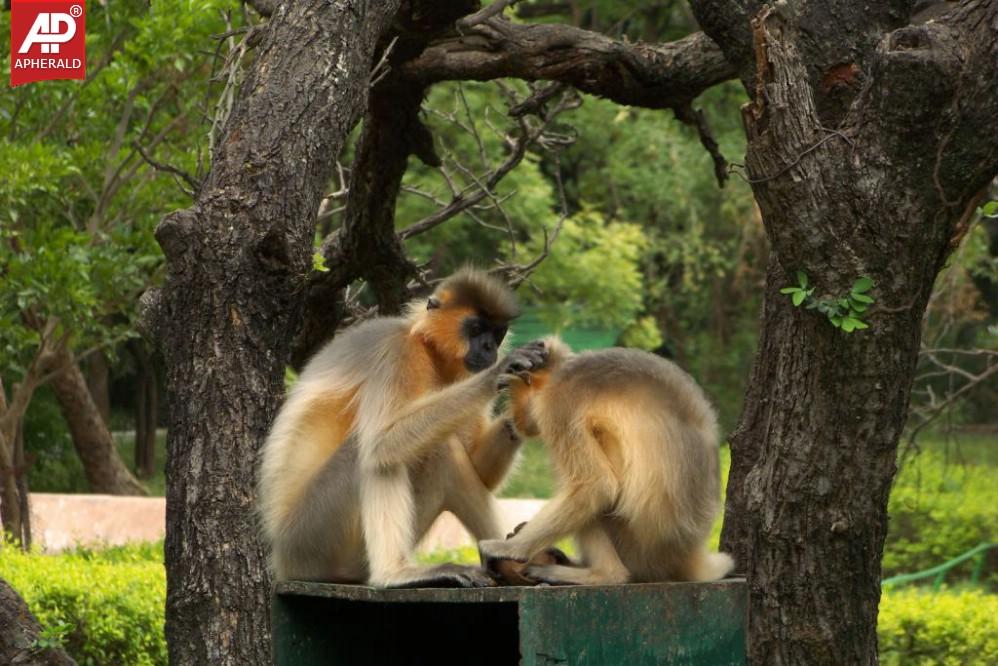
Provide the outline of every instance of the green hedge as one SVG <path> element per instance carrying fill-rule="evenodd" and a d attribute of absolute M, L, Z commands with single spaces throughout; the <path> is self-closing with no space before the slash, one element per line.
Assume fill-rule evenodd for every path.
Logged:
<path fill-rule="evenodd" d="M 889 526 L 882 565 L 884 577 L 928 569 L 969 550 L 981 543 L 993 541 L 998 532 L 998 485 L 994 481 L 995 467 L 979 465 L 961 465 L 948 460 L 940 453 L 926 450 L 906 464 L 901 470 L 889 499 Z M 995 567 L 997 555 L 991 550 L 982 579 L 993 585 L 998 577 Z M 954 582 L 968 577 L 974 562 L 966 562 L 947 574 L 947 582 Z"/>
<path fill-rule="evenodd" d="M 896 666 L 912 664 L 950 666 L 998 664 L 998 596 L 974 589 L 933 593 L 917 587 L 910 587 L 884 593 L 881 601 L 878 628 L 879 645 L 881 662 L 887 666 Z"/>
<path fill-rule="evenodd" d="M 0 574 L 21 594 L 48 632 L 60 637 L 63 645 L 81 666 L 103 666 L 108 665 L 149 666 L 167 663 L 164 623 L 166 585 L 161 543 L 113 548 L 102 551 L 79 550 L 57 555 L 24 554 L 14 547 L 0 548 Z"/>

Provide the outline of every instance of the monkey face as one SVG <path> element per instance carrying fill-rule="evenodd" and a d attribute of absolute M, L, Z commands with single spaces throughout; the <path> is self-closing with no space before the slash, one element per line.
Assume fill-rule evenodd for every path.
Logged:
<path fill-rule="evenodd" d="M 476 373 L 493 365 L 497 361 L 499 347 L 506 334 L 508 326 L 505 322 L 498 322 L 482 316 L 469 316 L 462 323 L 462 335 L 467 342 L 468 350 L 464 358 L 464 365 L 471 372 Z"/>

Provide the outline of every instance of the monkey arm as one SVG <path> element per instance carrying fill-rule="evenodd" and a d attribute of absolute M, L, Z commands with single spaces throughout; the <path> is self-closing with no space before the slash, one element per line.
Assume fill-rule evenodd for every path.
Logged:
<path fill-rule="evenodd" d="M 494 491 L 505 477 L 523 440 L 512 424 L 509 416 L 505 415 L 493 420 L 477 433 L 468 448 L 468 454 L 477 473 L 483 483 L 490 491 Z"/>
<path fill-rule="evenodd" d="M 370 433 L 361 433 L 361 464 L 380 469 L 410 464 L 423 457 L 431 448 L 475 419 L 481 417 L 482 412 L 495 395 L 498 372 L 493 368 L 416 400 L 404 409 L 401 414 L 385 427 Z"/>
<path fill-rule="evenodd" d="M 516 377 L 509 382 L 510 404 L 510 413 L 517 431 L 522 435 L 528 437 L 536 437 L 539 433 L 539 427 L 534 418 L 531 408 L 532 399 L 538 390 L 546 384 L 550 371 L 532 371 L 528 376 L 529 382 L 521 377 Z"/>

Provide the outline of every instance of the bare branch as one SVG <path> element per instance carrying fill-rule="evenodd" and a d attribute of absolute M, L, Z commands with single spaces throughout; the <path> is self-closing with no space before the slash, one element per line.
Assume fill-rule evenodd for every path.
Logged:
<path fill-rule="evenodd" d="M 512 149 L 508 157 L 485 177 L 476 182 L 477 190 L 471 194 L 458 192 L 447 206 L 402 230 L 397 234 L 402 241 L 425 232 L 462 213 L 492 196 L 495 187 L 507 174 L 521 162 L 529 147 L 538 142 L 555 117 L 562 112 L 578 106 L 581 102 L 575 94 L 566 94 L 537 127 L 531 129 L 524 120 L 520 120 L 520 134 L 513 142 Z"/>
<path fill-rule="evenodd" d="M 477 12 L 459 20 L 456 25 L 459 30 L 471 28 L 501 14 L 506 8 L 516 4 L 520 0 L 495 0 L 494 2 Z"/>
<path fill-rule="evenodd" d="M 624 104 L 653 108 L 670 108 L 684 105 L 710 87 L 732 78 L 734 73 L 715 44 L 701 32 L 666 44 L 629 43 L 612 39 L 600 34 L 565 25 L 543 24 L 516 24 L 500 18 L 492 18 L 473 27 L 465 34 L 446 38 L 430 45 L 420 56 L 400 67 L 404 77 L 427 84 L 445 80 L 490 80 L 498 78 L 518 78 L 530 81 L 546 80 L 566 83 L 580 90 Z"/>
<path fill-rule="evenodd" d="M 188 173 L 177 167 L 167 164 L 158 162 L 146 153 L 142 146 L 137 143 L 133 145 L 144 161 L 159 171 L 170 173 L 182 179 L 188 185 L 190 189 L 187 194 L 194 198 L 201 187 L 201 183 Z"/>

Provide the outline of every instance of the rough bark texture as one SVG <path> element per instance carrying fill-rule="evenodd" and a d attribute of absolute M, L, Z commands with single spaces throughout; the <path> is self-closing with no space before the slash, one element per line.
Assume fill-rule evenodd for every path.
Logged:
<path fill-rule="evenodd" d="M 75 449 L 82 463 L 91 492 L 121 495 L 143 495 L 145 491 L 129 470 L 121 458 L 105 421 L 93 399 L 84 376 L 69 350 L 62 350 L 54 362 L 56 367 L 61 368 L 51 379 L 51 386 L 59 404 L 61 412 L 70 430 Z"/>
<path fill-rule="evenodd" d="M 907 3 L 793 2 L 762 9 L 747 35 L 743 23 L 747 2 L 707 1 L 693 3 L 703 24 L 749 83 L 754 100 L 743 109 L 749 141 L 746 165 L 772 246 L 760 343 L 742 417 L 732 439 L 732 458 L 722 548 L 732 551 L 750 580 L 750 658 L 756 664 L 836 664 L 877 663 L 876 625 L 882 550 L 887 523 L 886 502 L 894 473 L 897 439 L 904 425 L 918 351 L 921 318 L 937 272 L 964 233 L 968 214 L 998 166 L 998 1 L 970 0 L 935 23 L 905 27 Z M 797 269 L 806 272 L 819 295 L 841 295 L 862 274 L 874 278 L 876 303 L 865 316 L 872 328 L 846 335 L 815 311 L 796 309 L 778 289 L 794 283 Z"/>
<path fill-rule="evenodd" d="M 76 663 L 61 649 L 50 649 L 40 650 L 33 647 L 42 630 L 37 620 L 30 611 L 24 601 L 5 580 L 0 579 L 0 663 L 21 666 L 71 666 Z"/>
<path fill-rule="evenodd" d="M 526 25 L 495 18 L 453 36 L 436 41 L 418 58 L 403 67 L 405 77 L 428 84 L 444 80 L 489 80 L 506 76 L 530 80 L 552 80 L 569 84 L 583 91 L 624 104 L 654 108 L 672 108 L 684 106 L 708 88 L 733 77 L 734 71 L 716 44 L 704 34 L 698 33 L 674 42 L 661 44 L 625 43 L 600 34 L 569 26 L 548 24 Z"/>
<path fill-rule="evenodd" d="M 212 167 L 193 207 L 166 217 L 155 234 L 167 258 L 168 272 L 163 291 L 146 297 L 147 312 L 167 360 L 169 409 L 166 558 L 168 582 L 166 628 L 171 664 L 269 664 L 269 581 L 255 517 L 254 469 L 258 450 L 280 403 L 291 338 L 301 311 L 318 206 L 343 142 L 363 110 L 378 40 L 398 7 L 398 2 L 341 1 L 283 3 L 274 9 L 212 161 Z"/>

